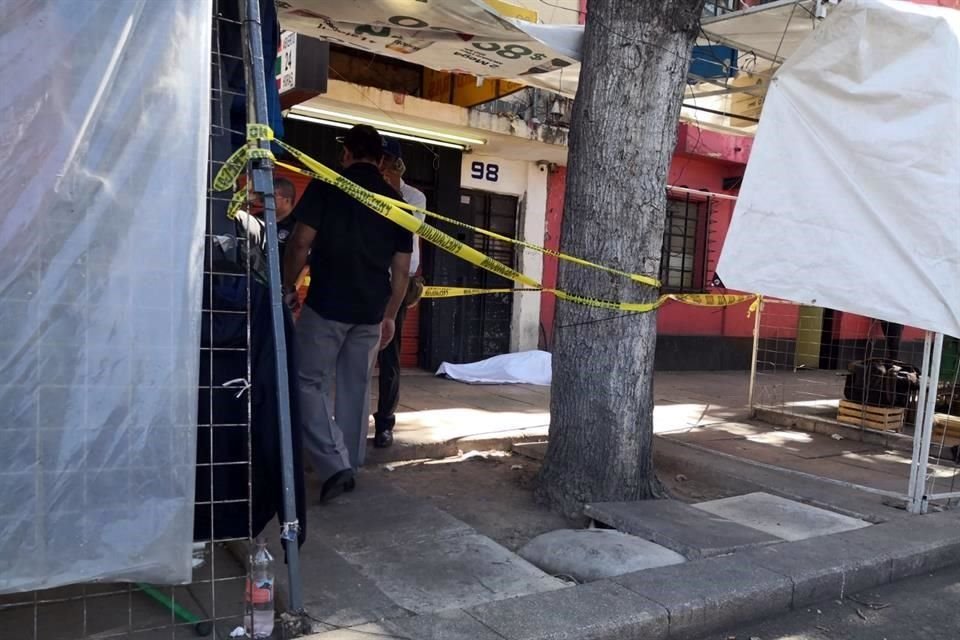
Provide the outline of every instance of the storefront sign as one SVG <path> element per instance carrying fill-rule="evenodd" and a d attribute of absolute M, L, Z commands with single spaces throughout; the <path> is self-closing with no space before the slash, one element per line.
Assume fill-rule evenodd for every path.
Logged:
<path fill-rule="evenodd" d="M 338 44 L 396 58 L 433 69 L 487 77 L 524 79 L 573 66 L 578 62 L 572 55 L 572 49 L 578 49 L 583 27 L 574 24 L 568 27 L 535 25 L 501 13 L 480 3 L 428 0 L 400 3 L 390 0 L 367 0 L 361 3 L 348 3 L 341 0 L 281 0 L 278 4 L 278 14 L 283 28 Z"/>
<path fill-rule="evenodd" d="M 491 156 L 482 156 L 474 154 L 465 154 L 462 161 L 461 182 L 461 188 L 474 189 L 518 196 L 525 194 L 527 186 L 527 173 L 530 163 L 522 161 L 506 160 Z"/>
<path fill-rule="evenodd" d="M 321 94 L 326 93 L 329 62 L 329 43 L 291 31 L 285 31 L 281 34 L 280 45 L 275 65 L 275 74 L 282 107 L 288 108 Z"/>

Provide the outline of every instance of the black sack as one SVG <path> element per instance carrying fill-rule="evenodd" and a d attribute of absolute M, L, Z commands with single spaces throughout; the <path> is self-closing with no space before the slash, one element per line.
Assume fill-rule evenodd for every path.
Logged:
<path fill-rule="evenodd" d="M 919 390 L 920 371 L 911 365 L 902 362 L 884 358 L 871 358 L 864 360 L 851 362 L 848 366 L 849 373 L 844 386 L 844 399 L 857 403 L 880 407 L 908 407 Z"/>

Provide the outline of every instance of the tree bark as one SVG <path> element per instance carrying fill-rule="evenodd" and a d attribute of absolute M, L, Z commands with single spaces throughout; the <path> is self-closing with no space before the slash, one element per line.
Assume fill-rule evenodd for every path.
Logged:
<path fill-rule="evenodd" d="M 666 208 L 666 179 L 677 136 L 678 120 L 690 57 L 704 0 L 590 0 L 584 38 L 584 58 L 572 118 L 561 250 L 630 272 L 658 276 Z M 653 369 L 656 338 L 656 313 L 629 314 L 560 302 L 556 318 L 549 448 L 539 480 L 538 497 L 554 509 L 571 516 L 580 515 L 585 502 L 637 500 L 664 496 L 653 469 Z M 558 287 L 571 293 L 617 301 L 653 301 L 659 291 L 620 277 L 561 262 Z"/>

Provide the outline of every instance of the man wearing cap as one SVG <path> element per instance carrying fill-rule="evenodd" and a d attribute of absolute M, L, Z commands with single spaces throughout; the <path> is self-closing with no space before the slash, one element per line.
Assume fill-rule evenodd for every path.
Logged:
<path fill-rule="evenodd" d="M 378 360 L 379 375 L 378 382 L 378 407 L 374 415 L 375 429 L 374 446 L 378 448 L 389 448 L 393 442 L 393 430 L 396 420 L 395 413 L 399 404 L 400 378 L 400 359 L 402 336 L 402 330 L 407 308 L 416 304 L 423 287 L 414 277 L 418 269 L 420 250 L 418 237 L 414 237 L 409 272 L 410 276 L 407 295 L 397 315 L 396 322 L 396 330 L 392 341 L 379 353 Z M 422 209 L 426 208 L 426 196 L 419 190 L 405 183 L 402 178 L 406 170 L 400 145 L 396 140 L 385 138 L 381 170 L 387 183 L 400 193 L 406 203 Z M 423 221 L 425 216 L 421 213 L 413 212 L 414 216 Z"/>
<path fill-rule="evenodd" d="M 323 482 L 320 499 L 326 501 L 355 486 L 354 471 L 363 464 L 368 427 L 370 379 L 377 352 L 394 338 L 396 317 L 406 294 L 414 236 L 338 188 L 318 180 L 310 183 L 295 211 L 297 224 L 287 245 L 284 269 L 284 300 L 288 305 L 297 306 L 296 281 L 309 255 L 312 278 L 297 327 L 300 370 L 302 428 L 305 450 L 313 468 Z M 343 177 L 369 191 L 396 199 L 401 195 L 386 183 L 379 169 L 383 142 L 376 130 L 366 125 L 356 125 L 341 138 Z M 330 403 L 336 379 L 335 399 Z"/>

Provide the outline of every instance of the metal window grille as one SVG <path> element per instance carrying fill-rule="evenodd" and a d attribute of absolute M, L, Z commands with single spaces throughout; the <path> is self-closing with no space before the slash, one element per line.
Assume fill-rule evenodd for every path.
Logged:
<path fill-rule="evenodd" d="M 665 291 L 686 293 L 702 291 L 704 286 L 704 263 L 709 206 L 709 200 L 692 198 L 689 195 L 681 198 L 672 196 L 668 197 L 661 258 L 660 277 Z"/>

